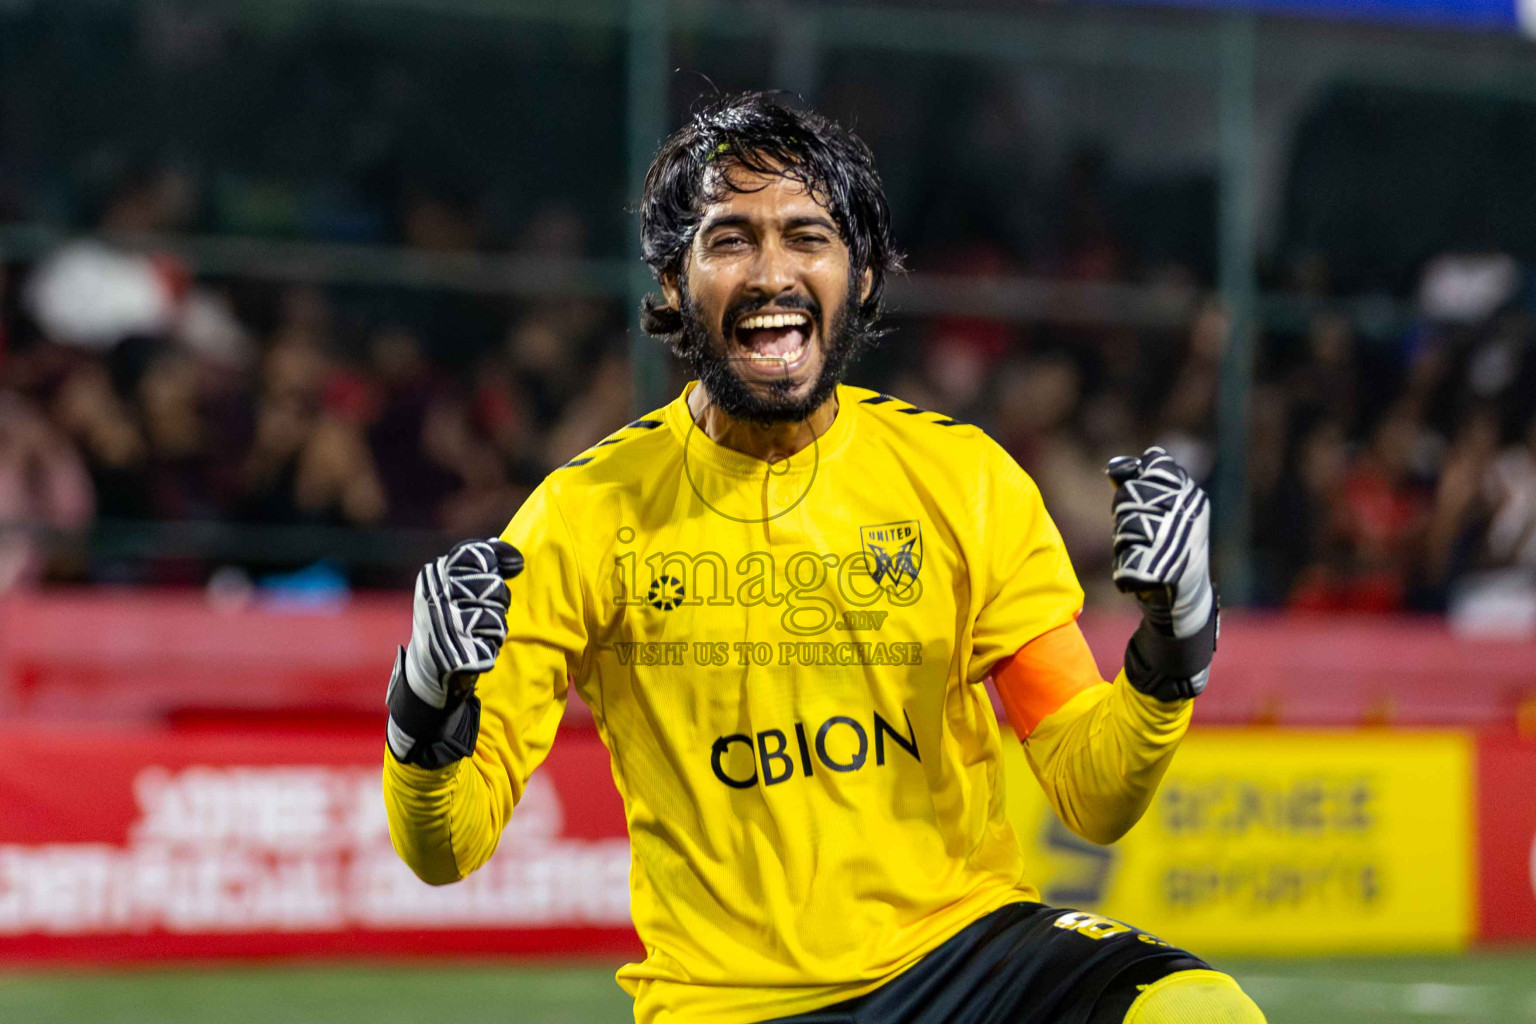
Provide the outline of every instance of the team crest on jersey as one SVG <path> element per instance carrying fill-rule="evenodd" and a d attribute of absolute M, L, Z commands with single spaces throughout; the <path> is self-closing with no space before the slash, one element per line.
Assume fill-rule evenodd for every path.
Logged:
<path fill-rule="evenodd" d="M 904 595 L 917 580 L 922 564 L 923 551 L 920 524 L 915 519 L 860 527 L 861 542 L 869 573 L 875 583 L 895 595 Z"/>

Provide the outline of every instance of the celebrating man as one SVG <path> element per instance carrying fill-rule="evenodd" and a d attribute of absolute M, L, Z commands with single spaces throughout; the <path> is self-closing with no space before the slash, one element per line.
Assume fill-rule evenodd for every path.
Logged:
<path fill-rule="evenodd" d="M 618 972 L 640 1022 L 858 1022 L 862 1024 L 1184 1024 L 1264 1021 L 1233 980 L 1184 951 L 1110 919 L 1041 905 L 1004 812 L 1002 738 L 983 681 L 992 677 L 1039 782 L 1066 825 L 1096 843 L 1114 842 L 1143 814 L 1185 730 L 1214 652 L 1217 610 L 1208 570 L 1208 501 L 1161 449 L 1113 461 L 1116 583 L 1139 599 L 1145 615 L 1114 683 L 1102 681 L 1076 622 L 1083 594 L 1035 484 L 981 429 L 841 381 L 854 358 L 876 335 L 885 276 L 899 268 L 881 185 L 866 145 L 830 120 L 748 93 L 716 101 L 665 142 L 647 176 L 641 213 L 644 254 L 661 287 L 641 310 L 646 331 L 665 338 L 697 378 L 679 396 L 553 471 L 517 513 L 500 540 L 465 542 L 421 571 L 412 634 L 390 681 L 385 790 L 394 847 L 419 876 L 435 885 L 457 881 L 486 861 L 554 738 L 572 682 L 593 713 L 625 805 L 632 850 L 632 912 L 647 958 Z"/>

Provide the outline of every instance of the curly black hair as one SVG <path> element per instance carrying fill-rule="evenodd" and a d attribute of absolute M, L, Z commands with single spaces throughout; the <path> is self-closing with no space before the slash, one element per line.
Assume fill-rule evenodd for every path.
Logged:
<path fill-rule="evenodd" d="M 640 208 L 642 256 L 658 281 L 669 275 L 684 281 L 684 260 L 706 207 L 734 188 L 727 175 L 708 173 L 725 162 L 761 175 L 788 176 L 801 180 L 828 210 L 849 250 L 853 280 L 859 280 L 867 269 L 871 275 L 870 293 L 850 314 L 852 329 L 870 337 L 881 314 L 885 276 L 903 270 L 903 259 L 890 237 L 889 210 L 871 150 L 857 135 L 821 114 L 789 108 L 768 92 L 753 91 L 720 97 L 700 108 L 689 121 L 662 144 L 646 176 Z M 682 312 L 654 293 L 642 301 L 641 327 L 648 334 L 667 338 L 679 352 L 683 334 Z"/>

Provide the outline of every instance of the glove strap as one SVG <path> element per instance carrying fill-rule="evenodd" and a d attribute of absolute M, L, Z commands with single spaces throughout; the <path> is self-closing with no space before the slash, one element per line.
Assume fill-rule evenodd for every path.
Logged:
<path fill-rule="evenodd" d="M 1204 690 L 1209 675 L 1208 670 L 1218 643 L 1220 608 L 1213 586 L 1212 609 L 1205 625 L 1194 635 L 1181 639 L 1174 637 L 1169 627 L 1159 625 L 1146 616 L 1127 644 L 1124 664 L 1128 682 L 1140 692 L 1165 702 L 1194 698 Z"/>
<path fill-rule="evenodd" d="M 441 768 L 474 752 L 478 735 L 481 706 L 479 698 L 471 694 L 461 702 L 447 708 L 434 707 L 417 696 L 405 678 L 405 648 L 398 650 L 387 693 L 391 738 L 402 736 L 411 744 L 403 757 L 396 753 L 397 761 L 429 769 Z M 391 742 L 391 750 L 395 752 L 397 744 Z"/>

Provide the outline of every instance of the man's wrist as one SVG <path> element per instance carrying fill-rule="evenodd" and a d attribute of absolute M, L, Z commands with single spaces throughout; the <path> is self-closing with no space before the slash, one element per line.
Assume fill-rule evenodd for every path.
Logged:
<path fill-rule="evenodd" d="M 1167 620 L 1159 621 L 1150 615 L 1146 616 L 1127 644 L 1124 664 L 1127 680 L 1138 691 L 1163 701 L 1188 699 L 1198 695 L 1205 687 L 1219 632 L 1219 608 L 1213 592 L 1205 623 L 1191 635 L 1182 638 L 1175 635 Z"/>
<path fill-rule="evenodd" d="M 464 700 L 450 702 L 448 707 L 436 706 L 422 699 L 408 679 L 410 654 L 404 647 L 398 651 L 387 694 L 389 717 L 387 736 L 389 748 L 398 761 L 427 768 L 438 768 L 473 753 L 478 735 L 480 701 L 471 694 Z"/>

